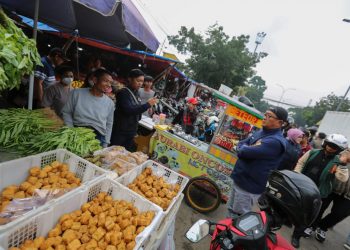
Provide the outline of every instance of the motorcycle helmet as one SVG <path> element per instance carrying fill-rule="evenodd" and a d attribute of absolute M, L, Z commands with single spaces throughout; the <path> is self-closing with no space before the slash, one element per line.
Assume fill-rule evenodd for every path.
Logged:
<path fill-rule="evenodd" d="M 212 122 L 214 122 L 218 123 L 219 121 L 219 119 L 215 116 L 211 116 L 207 119 L 207 123 L 208 127 Z"/>
<path fill-rule="evenodd" d="M 251 101 L 250 99 L 245 96 L 240 96 L 238 100 L 239 102 L 243 103 L 248 106 L 250 107 L 254 107 L 254 105 Z"/>
<path fill-rule="evenodd" d="M 337 148 L 339 153 L 341 151 L 342 151 L 348 148 L 348 142 L 346 137 L 340 134 L 331 134 L 326 137 L 326 138 L 323 142 L 322 146 L 324 147 L 328 145 L 333 148 Z"/>
<path fill-rule="evenodd" d="M 270 174 L 264 196 L 272 210 L 281 218 L 286 218 L 288 223 L 290 223 L 296 226 L 303 226 L 307 227 L 312 224 L 318 215 L 322 204 L 320 194 L 318 188 L 310 178 L 302 174 L 293 171 L 285 170 L 279 171 L 275 170 Z"/>

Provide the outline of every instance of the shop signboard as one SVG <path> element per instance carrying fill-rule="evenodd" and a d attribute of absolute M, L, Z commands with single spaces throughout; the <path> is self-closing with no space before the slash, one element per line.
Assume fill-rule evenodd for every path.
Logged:
<path fill-rule="evenodd" d="M 210 178 L 217 183 L 222 193 L 222 199 L 227 200 L 230 193 L 232 182 L 230 175 L 233 169 L 233 164 L 229 164 L 213 156 L 184 140 L 173 135 L 166 131 L 157 130 L 152 139 L 150 144 L 151 148 L 150 149 L 153 159 L 175 171 L 190 177 L 205 176 Z"/>

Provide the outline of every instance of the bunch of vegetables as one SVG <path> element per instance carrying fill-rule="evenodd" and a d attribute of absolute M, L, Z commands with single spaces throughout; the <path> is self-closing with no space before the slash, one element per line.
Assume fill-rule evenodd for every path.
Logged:
<path fill-rule="evenodd" d="M 52 119 L 47 118 L 54 115 L 50 115 L 50 110 L 45 109 L 41 110 L 14 109 L 4 110 L 0 110 L 0 145 L 6 148 L 17 147 L 21 146 L 24 142 L 28 141 L 31 136 L 42 133 L 44 131 L 57 129 L 63 125 L 63 121 Z"/>
<path fill-rule="evenodd" d="M 56 149 L 63 148 L 73 153 L 83 157 L 90 154 L 95 151 L 101 149 L 100 142 L 95 138 L 95 134 L 92 129 L 77 127 L 72 128 L 68 127 L 64 127 L 56 131 L 50 131 L 42 133 L 33 137 L 21 147 L 21 151 L 26 155 L 36 154 Z"/>
<path fill-rule="evenodd" d="M 20 84 L 20 81 L 22 76 L 33 72 L 35 65 L 42 65 L 40 56 L 37 50 L 35 41 L 27 37 L 20 28 L 17 27 L 10 18 L 9 19 L 0 7 L 0 90 L 18 88 Z"/>

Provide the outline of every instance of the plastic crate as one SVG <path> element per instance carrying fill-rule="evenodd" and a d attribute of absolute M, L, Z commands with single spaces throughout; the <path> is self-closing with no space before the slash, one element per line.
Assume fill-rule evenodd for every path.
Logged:
<path fill-rule="evenodd" d="M 0 163 L 0 192 L 6 187 L 10 185 L 18 185 L 27 179 L 29 169 L 35 166 L 43 167 L 55 161 L 68 164 L 70 171 L 74 173 L 81 181 L 82 185 L 78 188 L 74 189 L 60 197 L 58 199 L 65 197 L 68 193 L 76 192 L 81 187 L 86 185 L 95 180 L 104 178 L 108 173 L 106 170 L 102 169 L 80 157 L 64 149 L 59 149 L 51 151 L 10 161 Z M 42 206 L 27 213 L 13 221 L 4 225 L 0 226 L 0 233 L 4 231 L 13 224 L 30 216 L 34 213 L 38 212 L 45 208 L 48 204 Z"/>
<path fill-rule="evenodd" d="M 172 208 L 164 219 L 163 218 L 163 223 L 162 223 L 157 231 L 152 233 L 149 243 L 142 249 L 147 250 L 158 249 L 165 237 L 168 232 L 171 225 L 174 221 L 175 221 L 177 212 L 178 212 L 182 202 L 184 196 L 185 195 L 181 194 Z"/>
<path fill-rule="evenodd" d="M 108 178 L 106 178 L 95 182 L 87 187 L 85 187 L 77 192 L 71 194 L 63 199 L 58 200 L 45 210 L 20 223 L 18 223 L 10 228 L 4 233 L 0 234 L 0 248 L 8 249 L 8 248 L 21 245 L 26 239 L 33 239 L 40 236 L 46 237 L 48 233 L 58 222 L 60 217 L 64 214 L 72 212 L 79 209 L 85 203 L 90 201 L 101 192 L 106 192 L 113 197 L 114 200 L 125 200 L 134 204 L 141 212 L 148 211 L 155 211 L 155 216 L 151 224 L 144 229 L 135 239 L 136 245 L 134 249 L 138 249 L 144 247 L 148 242 L 150 240 L 151 234 L 157 226 L 163 215 L 160 208 L 147 200 L 137 195 L 120 184 Z"/>
<path fill-rule="evenodd" d="M 168 214 L 171 210 L 174 205 L 177 201 L 182 192 L 186 186 L 189 180 L 188 178 L 181 175 L 158 163 L 151 160 L 148 160 L 141 165 L 130 171 L 122 176 L 117 178 L 116 181 L 119 182 L 125 186 L 126 186 L 134 181 L 137 176 L 142 173 L 142 172 L 146 167 L 150 167 L 155 175 L 159 176 L 164 178 L 166 182 L 173 184 L 178 184 L 180 185 L 180 189 L 178 193 L 173 199 L 166 211 L 162 210 L 164 214 L 163 221 L 167 216 Z M 141 194 L 140 197 L 142 197 Z M 159 229 L 158 227 L 157 230 Z"/>

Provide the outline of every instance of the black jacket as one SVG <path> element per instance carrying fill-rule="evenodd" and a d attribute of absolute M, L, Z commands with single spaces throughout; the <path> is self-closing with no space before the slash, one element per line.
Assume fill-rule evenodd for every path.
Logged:
<path fill-rule="evenodd" d="M 114 121 L 112 137 L 117 134 L 132 135 L 136 135 L 139 120 L 141 119 L 143 111 L 144 112 L 151 107 L 148 103 L 142 104 L 139 96 L 137 91 L 134 91 L 129 88 L 123 88 L 117 93 L 116 98 L 116 108 L 114 114 Z"/>
<path fill-rule="evenodd" d="M 293 142 L 289 139 L 286 139 L 286 150 L 283 156 L 283 158 L 278 168 L 278 170 L 283 170 L 285 169 L 290 170 L 294 170 L 295 167 L 298 161 L 300 153 L 301 153 L 301 149 L 300 145 Z"/>

